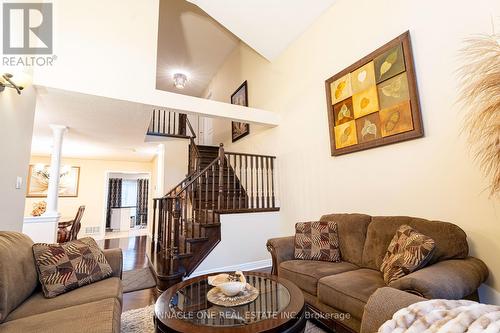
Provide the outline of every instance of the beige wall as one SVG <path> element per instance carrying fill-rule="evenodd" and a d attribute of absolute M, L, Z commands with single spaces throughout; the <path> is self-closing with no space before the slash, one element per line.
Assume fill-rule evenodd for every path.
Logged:
<path fill-rule="evenodd" d="M 84 159 L 70 159 L 62 158 L 62 165 L 80 166 L 80 177 L 78 198 L 59 198 L 59 211 L 63 218 L 73 217 L 80 205 L 85 205 L 86 209 L 82 221 L 82 234 L 87 226 L 101 226 L 101 234 L 104 230 L 105 223 L 106 195 L 106 177 L 108 172 L 122 172 L 147 173 L 151 174 L 153 171 L 153 166 L 152 162 L 138 162 Z M 25 213 L 26 217 L 31 214 L 33 203 L 47 199 L 44 198 L 26 198 Z M 46 164 L 50 164 L 50 157 L 31 156 L 30 164 L 42 163 Z M 150 199 L 152 194 L 152 189 L 150 186 Z"/>
<path fill-rule="evenodd" d="M 0 94 L 0 154 L 1 158 L 0 167 L 0 210 L 2 213 L 2 218 L 0 222 L 0 230 L 4 230 L 21 231 L 23 223 L 23 211 L 26 189 L 26 181 L 30 151 L 36 100 L 33 86 L 24 90 L 21 96 L 11 89 L 7 89 Z M 16 181 L 17 177 L 22 177 L 23 183 L 20 189 L 16 189 Z"/>
<path fill-rule="evenodd" d="M 500 202 L 488 198 L 487 183 L 473 162 L 464 139 L 460 134 L 462 116 L 454 103 L 457 97 L 455 71 L 460 65 L 457 55 L 463 39 L 473 34 L 492 32 L 491 17 L 500 15 L 500 2 L 493 0 L 477 0 L 473 6 L 463 1 L 365 0 L 339 0 L 273 63 L 268 62 L 244 45 L 235 50 L 214 78 L 207 91 L 211 91 L 214 99 L 225 102 L 242 81 L 248 80 L 250 106 L 278 112 L 281 116 L 281 124 L 275 129 L 254 132 L 231 146 L 228 129 L 221 139 L 233 151 L 277 154 L 280 168 L 282 233 L 291 235 L 295 221 L 313 219 L 330 212 L 362 212 L 375 215 L 410 215 L 455 222 L 467 232 L 472 253 L 485 261 L 491 270 L 488 286 L 500 291 L 500 262 L 497 257 L 500 250 Z M 406 30 L 410 30 L 412 42 L 425 131 L 425 138 L 336 157 L 330 157 L 329 137 L 324 81 Z M 486 286 L 486 296 L 493 302 L 496 292 Z"/>
<path fill-rule="evenodd" d="M 165 142 L 164 171 L 164 190 L 165 194 L 182 181 L 186 176 L 188 172 L 188 152 L 189 141 L 184 139 L 176 139 Z"/>

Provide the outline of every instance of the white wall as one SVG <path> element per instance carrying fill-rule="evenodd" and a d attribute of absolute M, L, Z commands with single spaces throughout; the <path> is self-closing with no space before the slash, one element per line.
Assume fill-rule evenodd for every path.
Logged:
<path fill-rule="evenodd" d="M 94 95 L 180 110 L 195 114 L 218 115 L 224 117 L 232 117 L 274 125 L 278 124 L 278 120 L 273 113 L 262 110 L 247 110 L 241 107 L 184 95 L 156 90 L 156 76 L 164 73 L 156 73 L 159 0 L 140 1 L 134 0 L 52 0 L 54 15 L 54 53 L 57 57 L 53 66 L 39 67 L 35 69 L 34 83 L 39 85 Z"/>
<path fill-rule="evenodd" d="M 195 276 L 223 271 L 246 270 L 253 270 L 271 266 L 271 262 L 270 255 L 266 248 L 267 239 L 275 237 L 280 234 L 279 219 L 279 212 L 272 212 L 268 213 L 236 214 L 225 214 L 221 215 L 221 241 L 200 265 L 191 276 Z"/>
<path fill-rule="evenodd" d="M 26 181 L 30 156 L 30 151 L 34 117 L 35 105 L 35 98 L 34 89 L 31 87 L 24 90 L 21 96 L 11 89 L 7 89 L 0 94 L 0 154 L 1 158 L 0 167 L 0 209 L 2 216 L 0 223 L 0 230 L 22 231 L 23 217 L 26 189 Z M 22 185 L 20 189 L 16 189 L 16 181 L 17 177 L 22 177 Z"/>
<path fill-rule="evenodd" d="M 458 58 L 463 39 L 476 34 L 492 33 L 492 16 L 500 16 L 500 2 L 496 0 L 476 0 L 473 4 L 463 1 L 443 0 L 439 1 L 389 0 L 339 0 L 273 63 L 267 62 L 244 44 L 234 52 L 223 65 L 207 90 L 212 92 L 214 99 L 227 100 L 239 82 L 248 80 L 250 106 L 271 110 L 280 114 L 282 120 L 279 128 L 256 131 L 234 144 L 230 144 L 230 137 L 226 135 L 224 142 L 230 151 L 277 154 L 280 170 L 281 220 L 282 234 L 293 234 L 293 226 L 296 221 L 314 219 L 325 213 L 340 212 L 361 212 L 374 215 L 410 215 L 453 222 L 463 228 L 468 235 L 472 254 L 484 260 L 492 272 L 483 293 L 485 301 L 494 301 L 495 291 L 500 290 L 500 262 L 497 257 L 500 250 L 500 201 L 488 198 L 487 182 L 470 156 L 464 137 L 460 135 L 462 116 L 455 103 L 458 90 L 455 74 L 461 63 Z M 331 157 L 324 81 L 392 39 L 410 29 L 425 132 L 424 138 L 336 157 Z"/>

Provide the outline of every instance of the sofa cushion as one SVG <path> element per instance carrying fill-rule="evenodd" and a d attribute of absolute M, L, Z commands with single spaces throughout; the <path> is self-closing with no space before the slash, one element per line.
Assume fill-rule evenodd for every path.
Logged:
<path fill-rule="evenodd" d="M 317 285 L 320 278 L 330 275 L 358 269 L 358 266 L 345 262 L 328 262 L 309 260 L 289 260 L 281 263 L 278 270 L 278 275 L 293 282 L 301 289 L 313 295 L 317 295 Z"/>
<path fill-rule="evenodd" d="M 337 224 L 339 240 L 339 244 L 342 261 L 346 261 L 359 266 L 362 264 L 362 258 L 368 225 L 371 223 L 371 216 L 362 214 L 329 214 L 321 217 L 319 221 L 335 221 Z"/>
<path fill-rule="evenodd" d="M 1 333 L 19 333 L 23 332 L 50 333 L 65 333 L 69 332 L 84 333 L 120 333 L 121 304 L 115 297 L 94 302 L 43 313 L 4 323 L 0 327 Z"/>
<path fill-rule="evenodd" d="M 44 297 L 43 292 L 39 290 L 24 302 L 7 317 L 6 321 L 10 321 L 46 312 L 65 308 L 110 298 L 116 298 L 121 304 L 122 294 L 122 284 L 120 278 L 112 277 L 74 290 L 54 298 L 48 299 Z"/>
<path fill-rule="evenodd" d="M 381 272 L 383 273 L 384 281 L 388 284 L 425 266 L 430 259 L 435 248 L 435 243 L 433 239 L 424 235 L 407 225 L 402 225 L 398 230 L 391 241 L 381 266 Z"/>
<path fill-rule="evenodd" d="M 33 251 L 40 281 L 45 296 L 49 298 L 54 297 L 82 286 L 96 282 L 111 276 L 113 272 L 102 251 L 93 238 L 88 237 L 61 244 L 48 244 L 42 243 L 33 245 Z"/>
<path fill-rule="evenodd" d="M 36 288 L 38 283 L 32 250 L 33 242 L 29 237 L 21 233 L 13 232 L 0 232 L 0 323 L 4 321 L 11 311 L 14 309 L 33 293 Z"/>
<path fill-rule="evenodd" d="M 319 222 L 312 222 L 296 223 L 295 228 L 295 248 L 294 255 L 295 259 L 308 260 L 314 260 L 336 262 L 340 261 L 339 241 L 337 231 L 337 226 L 335 222 L 331 221 L 323 221 Z"/>
<path fill-rule="evenodd" d="M 363 252 L 363 261 L 361 266 L 378 270 L 380 269 L 386 251 L 395 233 L 400 226 L 406 224 L 417 230 L 421 233 L 431 238 L 435 241 L 435 250 L 428 264 L 432 264 L 447 259 L 462 259 L 468 256 L 468 246 L 465 232 L 457 226 L 453 224 L 445 222 L 427 220 L 419 218 L 400 216 L 389 216 L 385 217 L 381 216 L 372 217 L 372 221 L 368 227 L 366 240 Z"/>
<path fill-rule="evenodd" d="M 357 269 L 359 270 L 350 271 L 339 274 L 323 277 L 318 282 L 318 299 L 322 302 L 336 309 L 349 313 L 356 318 L 361 319 L 363 314 L 364 307 L 370 296 L 379 288 L 385 286 L 381 271 L 376 270 L 366 269 Z"/>

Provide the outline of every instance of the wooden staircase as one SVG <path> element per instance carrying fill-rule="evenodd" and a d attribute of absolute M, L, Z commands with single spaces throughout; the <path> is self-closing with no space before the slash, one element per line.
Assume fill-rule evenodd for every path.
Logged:
<path fill-rule="evenodd" d="M 153 235 L 149 252 L 150 265 L 156 276 L 157 288 L 162 291 L 193 273 L 197 268 L 221 240 L 220 214 L 278 211 L 274 190 L 275 156 L 225 152 L 222 144 L 218 147 L 196 145 L 192 131 L 189 148 L 189 172 L 185 179 L 167 193 L 164 197 L 154 199 L 153 212 Z M 192 129 L 186 116 L 187 127 Z M 158 117 L 156 112 L 152 117 Z"/>

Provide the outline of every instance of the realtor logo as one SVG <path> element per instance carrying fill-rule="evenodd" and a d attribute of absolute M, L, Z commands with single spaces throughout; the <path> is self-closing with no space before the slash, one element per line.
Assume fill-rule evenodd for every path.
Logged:
<path fill-rule="evenodd" d="M 11 55 L 14 54 L 52 54 L 53 50 L 53 20 L 52 3 L 3 3 L 3 53 Z"/>

